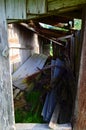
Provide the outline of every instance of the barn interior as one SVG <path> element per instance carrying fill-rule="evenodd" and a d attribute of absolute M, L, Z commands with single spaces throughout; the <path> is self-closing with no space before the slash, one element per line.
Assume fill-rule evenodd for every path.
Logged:
<path fill-rule="evenodd" d="M 57 124 L 67 128 L 72 129 L 74 124 L 75 104 L 77 91 L 77 87 L 79 72 L 80 60 L 82 43 L 81 45 L 81 27 L 82 21 L 80 17 L 78 19 L 73 16 L 69 17 L 64 15 L 53 15 L 45 17 L 14 23 L 8 23 L 8 31 L 10 51 L 10 59 L 12 79 L 13 91 L 15 118 L 16 123 L 38 123 L 45 124 L 47 123 L 49 127 L 53 129 L 57 128 Z"/>
<path fill-rule="evenodd" d="M 0 0 L 0 130 L 48 130 L 52 129 L 59 130 L 86 130 L 86 0 L 37 0 Z"/>

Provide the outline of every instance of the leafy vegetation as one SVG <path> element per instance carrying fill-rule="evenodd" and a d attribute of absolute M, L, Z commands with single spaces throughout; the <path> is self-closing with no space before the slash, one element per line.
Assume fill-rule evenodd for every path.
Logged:
<path fill-rule="evenodd" d="M 42 108 L 43 107 L 41 102 L 40 101 L 40 97 L 41 93 L 38 91 L 34 91 L 30 93 L 27 93 L 25 94 L 26 100 L 28 104 L 28 110 L 27 111 L 23 108 L 15 110 L 15 122 L 18 123 L 40 123 L 38 122 L 43 123 L 43 120 L 41 116 Z"/>
<path fill-rule="evenodd" d="M 81 29 L 82 21 L 81 19 L 74 19 L 74 29 L 80 30 Z"/>

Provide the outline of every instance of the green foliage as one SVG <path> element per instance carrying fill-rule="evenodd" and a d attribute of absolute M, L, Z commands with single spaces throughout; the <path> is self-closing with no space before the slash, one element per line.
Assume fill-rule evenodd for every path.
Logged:
<path fill-rule="evenodd" d="M 74 19 L 74 28 L 78 30 L 80 30 L 81 29 L 82 21 L 81 19 Z"/>
<path fill-rule="evenodd" d="M 53 52 L 52 43 L 51 41 L 50 48 L 50 55 L 53 56 Z"/>
<path fill-rule="evenodd" d="M 15 110 L 15 119 L 16 123 L 43 123 L 43 120 L 41 116 L 42 107 L 43 107 L 40 101 L 40 98 L 41 92 L 37 91 L 32 91 L 34 92 L 28 93 L 25 94 L 26 100 L 29 106 L 28 109 L 28 111 L 26 111 L 23 109 L 22 108 L 20 109 Z"/>
<path fill-rule="evenodd" d="M 17 109 L 16 111 L 15 109 L 15 122 L 18 123 L 23 123 L 23 121 L 27 115 L 28 114 L 21 109 Z"/>

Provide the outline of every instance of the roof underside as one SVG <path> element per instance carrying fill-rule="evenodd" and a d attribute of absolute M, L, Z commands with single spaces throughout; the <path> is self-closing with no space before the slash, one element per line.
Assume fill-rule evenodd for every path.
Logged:
<path fill-rule="evenodd" d="M 73 21 L 74 18 L 82 18 L 82 10 L 86 3 L 86 0 L 52 0 L 19 0 L 15 2 L 15 0 L 11 1 L 12 0 L 7 1 L 4 3 L 3 4 L 3 0 L 2 1 L 3 5 L 5 5 L 6 14 L 6 18 L 9 24 L 10 23 L 19 22 L 23 22 L 27 24 L 28 25 L 28 29 L 32 29 L 29 27 L 32 27 L 34 32 L 38 33 L 39 35 L 48 39 L 50 39 L 54 41 L 54 42 L 58 42 L 57 38 L 62 37 L 69 35 L 71 35 L 71 31 L 69 25 L 67 26 L 69 30 L 68 32 L 55 30 L 43 28 L 40 25 L 39 27 L 39 22 L 58 27 L 64 26 L 61 24 L 65 23 L 69 24 L 69 21 L 72 21 L 72 24 L 74 24 Z M 1 3 L 0 5 L 1 7 Z"/>
<path fill-rule="evenodd" d="M 13 20 L 14 22 L 20 20 L 25 20 L 25 21 L 29 19 L 37 19 L 46 18 L 46 20 L 48 16 L 52 16 L 52 15 L 56 16 L 60 15 L 62 16 L 66 16 L 72 18 L 81 18 L 82 14 L 82 9 L 84 5 L 85 7 L 86 1 L 86 0 L 64 0 L 66 1 L 62 0 L 34 0 L 36 1 L 32 0 L 17 0 L 19 1 L 12 0 L 14 1 L 10 0 L 8 2 L 8 0 L 4 2 L 3 0 L 0 2 L 0 6 L 3 6 L 4 5 L 6 12 L 6 18 L 8 21 Z"/>

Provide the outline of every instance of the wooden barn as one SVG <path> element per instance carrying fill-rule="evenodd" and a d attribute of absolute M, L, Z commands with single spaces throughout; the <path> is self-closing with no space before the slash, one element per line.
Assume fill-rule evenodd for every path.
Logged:
<path fill-rule="evenodd" d="M 0 130 L 48 130 L 52 129 L 59 130 L 86 130 L 86 69 L 86 35 L 86 0 L 25 0 L 0 0 Z M 30 81 L 31 88 L 35 84 L 40 90 L 43 95 L 45 87 L 50 95 L 50 90 L 57 91 L 59 97 L 58 101 L 55 105 L 53 99 L 51 108 L 54 106 L 51 118 L 49 120 L 42 123 L 38 122 L 38 123 L 31 122 L 19 123 L 15 123 L 15 102 L 14 98 L 16 97 L 18 93 L 22 93 L 28 91 L 32 91 L 32 88 L 27 89 L 27 82 Z M 58 78 L 56 77 L 52 78 L 54 71 L 57 67 L 64 71 L 55 70 L 61 73 Z M 79 24 L 80 28 L 79 30 L 75 28 L 75 22 L 76 18 L 80 20 Z M 57 63 L 58 57 L 66 63 L 64 70 L 63 62 L 60 62 L 61 66 L 59 67 Z M 25 109 L 29 109 L 26 106 L 26 102 L 19 99 L 20 106 L 25 105 Z M 58 91 L 56 87 L 59 81 L 62 88 Z M 42 77 L 37 85 L 35 81 L 38 79 L 40 73 Z M 70 83 L 65 83 L 65 77 L 68 82 Z M 64 95 L 65 90 L 67 94 L 64 98 Z M 67 89 L 64 89 L 63 86 L 67 87 Z M 69 77 L 65 75 L 69 73 Z M 40 89 L 39 86 L 44 87 Z M 43 110 L 42 112 L 42 117 L 43 116 Z M 57 75 L 55 71 L 55 76 Z M 47 107 L 45 112 L 46 114 Z M 48 88 L 44 86 L 50 87 Z M 63 98 L 62 100 L 59 99 Z M 16 106 L 19 107 L 19 105 Z"/>

